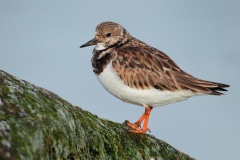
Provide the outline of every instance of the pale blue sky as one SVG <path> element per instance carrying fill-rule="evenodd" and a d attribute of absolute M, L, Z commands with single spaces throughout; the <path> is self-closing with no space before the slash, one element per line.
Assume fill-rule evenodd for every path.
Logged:
<path fill-rule="evenodd" d="M 193 75 L 203 79 L 230 84 L 229 92 L 222 96 L 207 96 L 195 97 L 185 101 L 154 109 L 150 118 L 149 126 L 154 136 L 169 143 L 176 148 L 199 160 L 214 160 L 239 159 L 240 147 L 240 104 L 239 100 L 240 80 L 240 0 L 191 0 L 181 1 L 177 0 L 167 1 L 160 0 L 146 1 L 114 1 L 106 0 L 102 1 L 84 0 L 60 1 L 54 0 L 50 1 L 44 0 L 40 1 L 16 0 L 0 0 L 0 69 L 32 83 L 52 91 L 71 103 L 91 112 L 103 118 L 122 123 L 126 119 L 135 122 L 143 112 L 144 108 L 122 102 L 111 95 L 100 85 L 92 71 L 91 65 L 92 47 L 80 49 L 79 46 L 93 38 L 96 25 L 103 21 L 113 21 L 122 25 L 135 37 L 165 52 L 183 69 Z"/>

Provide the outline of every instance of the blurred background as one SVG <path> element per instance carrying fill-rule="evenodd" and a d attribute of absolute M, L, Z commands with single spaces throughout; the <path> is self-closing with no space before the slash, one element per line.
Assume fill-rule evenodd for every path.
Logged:
<path fill-rule="evenodd" d="M 240 147 L 240 104 L 239 100 L 240 78 L 240 1 L 236 0 L 209 0 L 195 1 L 191 0 L 181 1 L 177 0 L 167 1 L 159 0 L 147 1 L 127 0 L 117 1 L 103 0 L 105 1 L 81 0 L 64 1 L 50 0 L 33 1 L 23 0 L 1 0 L 0 5 L 0 69 L 36 85 L 54 92 L 69 102 L 93 113 L 102 118 L 121 123 L 127 119 L 134 122 L 144 113 L 144 108 L 122 102 L 108 93 L 99 83 L 92 71 L 91 65 L 92 47 L 82 49 L 78 47 L 93 38 L 96 25 L 104 21 L 113 21 L 122 25 L 135 37 L 161 50 L 170 56 L 182 69 L 195 76 L 207 80 L 229 84 L 231 86 L 225 96 L 205 96 L 195 97 L 183 102 L 177 103 L 154 109 L 151 114 L 149 126 L 152 132 L 150 134 L 170 144 L 181 151 L 199 160 L 214 160 L 239 159 Z"/>

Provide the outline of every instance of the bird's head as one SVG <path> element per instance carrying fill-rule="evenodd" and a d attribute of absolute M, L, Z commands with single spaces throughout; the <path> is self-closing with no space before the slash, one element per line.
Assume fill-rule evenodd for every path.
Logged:
<path fill-rule="evenodd" d="M 126 30 L 125 28 L 118 24 L 113 22 L 101 22 L 96 28 L 95 34 L 95 38 L 94 38 L 81 46 L 79 47 L 81 48 L 93 45 L 96 45 L 95 49 L 98 50 L 104 50 L 114 46 L 120 45 L 121 43 L 125 42 L 130 35 Z"/>

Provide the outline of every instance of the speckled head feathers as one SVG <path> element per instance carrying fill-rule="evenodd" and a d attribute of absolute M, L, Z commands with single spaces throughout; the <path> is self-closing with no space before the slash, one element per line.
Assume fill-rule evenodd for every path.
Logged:
<path fill-rule="evenodd" d="M 85 44 L 81 46 L 81 48 L 84 47 L 92 45 L 97 45 L 96 48 L 97 50 L 101 50 L 117 45 L 119 45 L 124 42 L 130 37 L 131 37 L 129 33 L 127 32 L 125 28 L 118 24 L 114 22 L 102 22 L 96 27 L 95 34 L 95 38 L 91 40 Z"/>

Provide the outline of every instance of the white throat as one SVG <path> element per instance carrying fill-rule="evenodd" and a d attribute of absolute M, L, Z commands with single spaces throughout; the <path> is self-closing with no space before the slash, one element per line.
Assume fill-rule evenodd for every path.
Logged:
<path fill-rule="evenodd" d="M 103 50 L 107 48 L 105 46 L 104 43 L 98 43 L 95 47 L 96 50 Z"/>

